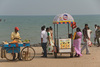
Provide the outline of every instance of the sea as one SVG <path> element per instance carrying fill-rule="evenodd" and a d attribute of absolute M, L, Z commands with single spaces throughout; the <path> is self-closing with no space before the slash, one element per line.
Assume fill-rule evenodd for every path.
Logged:
<path fill-rule="evenodd" d="M 11 42 L 12 41 L 10 37 L 12 32 L 13 32 L 15 27 L 19 27 L 20 30 L 19 31 L 20 35 L 22 39 L 23 40 L 27 39 L 30 40 L 31 45 L 32 44 L 37 44 L 41 42 L 40 34 L 41 32 L 41 26 L 45 25 L 47 27 L 53 26 L 52 27 L 54 31 L 53 18 L 56 16 L 54 15 L 50 15 L 42 16 L 44 15 L 38 16 L 40 15 L 36 16 L 10 16 L 6 15 L 8 16 L 3 15 L 5 16 L 0 16 L 0 43 L 1 45 L 3 40 L 4 41 Z M 94 36 L 95 28 L 94 26 L 95 24 L 100 25 L 100 15 L 72 15 L 76 23 L 77 27 L 78 27 L 82 30 L 83 29 L 85 24 L 88 24 L 90 28 L 92 31 L 91 37 L 91 41 L 94 42 Z M 59 24 L 58 27 L 58 32 L 59 38 L 66 39 L 64 38 L 68 38 L 68 25 L 66 24 Z M 70 33 L 72 33 L 72 30 L 70 26 L 69 31 L 70 29 Z M 76 29 L 74 29 L 74 31 L 75 33 Z"/>

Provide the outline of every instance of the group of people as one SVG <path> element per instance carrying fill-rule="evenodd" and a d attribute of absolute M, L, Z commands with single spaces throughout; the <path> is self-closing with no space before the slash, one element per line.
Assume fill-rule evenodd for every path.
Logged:
<path fill-rule="evenodd" d="M 82 52 L 86 47 L 86 54 L 90 54 L 90 52 L 88 46 L 91 46 L 92 44 L 91 40 L 89 39 L 91 39 L 91 35 L 92 31 L 89 29 L 88 24 L 85 24 L 85 28 L 83 30 L 83 38 L 84 44 L 82 48 L 80 47 L 81 45 L 82 37 L 82 33 L 80 28 L 77 28 L 75 33 L 74 34 L 74 39 L 73 37 L 74 41 L 73 45 L 76 52 L 75 56 L 80 57 L 78 56 L 82 56 Z M 97 39 L 98 44 L 97 48 L 98 47 L 100 46 L 100 26 L 95 25 L 95 32 L 94 45 Z"/>
<path fill-rule="evenodd" d="M 44 27 L 46 26 L 42 26 L 41 29 L 41 45 L 43 49 L 43 56 L 41 57 L 47 57 L 47 53 L 52 52 L 53 52 L 54 41 L 53 38 L 53 30 L 51 26 L 46 28 Z"/>
<path fill-rule="evenodd" d="M 81 45 L 82 37 L 82 33 L 80 28 L 78 28 L 80 27 L 76 28 L 76 32 L 75 32 L 74 36 L 73 40 L 74 39 L 73 45 L 76 52 L 75 56 L 77 57 L 82 56 L 82 52 L 86 47 L 86 54 L 90 54 L 88 46 L 88 41 L 90 41 L 90 35 L 92 32 L 93 31 L 89 30 L 88 24 L 85 24 L 85 28 L 83 30 L 83 38 L 84 44 L 82 48 L 80 47 Z"/>
<path fill-rule="evenodd" d="M 96 40 L 98 44 L 97 48 L 98 47 L 100 46 L 100 26 L 95 24 L 95 31 L 94 40 L 94 44 L 96 44 Z"/>
<path fill-rule="evenodd" d="M 73 36 L 74 41 L 73 42 L 73 46 L 76 53 L 75 52 L 75 57 L 79 57 L 82 56 L 82 53 L 85 48 L 86 50 L 86 54 L 90 54 L 90 52 L 88 46 L 91 46 L 92 44 L 91 40 L 91 36 L 92 30 L 91 31 L 88 25 L 89 24 L 85 24 L 85 26 L 83 30 L 81 31 L 82 30 L 78 27 L 77 26 L 76 31 Z M 42 57 L 47 57 L 47 52 L 53 52 L 54 41 L 53 38 L 53 32 L 52 27 L 49 27 L 45 28 L 45 26 L 42 26 L 41 29 L 41 44 L 44 52 Z M 98 45 L 99 48 L 100 44 L 100 26 L 95 25 L 95 34 L 94 43 L 97 39 Z M 82 36 L 83 36 L 83 40 L 84 44 L 81 49 L 81 46 Z M 83 34 L 82 33 L 83 31 Z"/>
<path fill-rule="evenodd" d="M 91 47 L 92 42 L 90 41 L 91 37 L 91 35 L 92 31 L 89 29 L 88 24 L 85 24 L 85 26 L 83 30 L 83 35 L 81 30 L 78 26 L 76 29 L 76 31 L 73 36 L 74 42 L 73 40 L 73 44 L 76 54 L 75 52 L 75 57 L 79 57 L 82 56 L 82 52 L 86 47 L 86 54 L 90 54 L 90 52 L 88 46 L 90 45 Z M 53 37 L 53 28 L 51 26 L 46 28 L 47 27 L 43 26 L 41 28 L 41 44 L 43 51 L 43 56 L 41 57 L 47 57 L 47 53 L 52 53 L 53 51 L 54 42 Z M 97 40 L 98 46 L 96 47 L 99 47 L 100 45 L 100 26 L 96 25 L 95 26 L 95 33 L 94 44 L 95 44 Z M 15 27 L 14 31 L 15 29 L 15 31 L 11 33 L 11 40 L 15 40 L 19 42 L 21 42 L 20 38 L 21 39 L 19 32 L 18 34 L 19 28 L 17 27 Z M 81 47 L 82 35 L 83 37 L 84 44 L 82 48 Z M 20 53 L 18 53 L 18 57 L 20 61 L 21 60 L 20 55 Z M 16 54 L 14 54 L 13 59 L 14 60 L 15 60 Z"/>
<path fill-rule="evenodd" d="M 75 54 L 76 57 L 78 57 L 82 56 L 82 52 L 86 47 L 86 54 L 90 54 L 90 52 L 88 46 L 90 45 L 91 47 L 92 42 L 90 41 L 91 37 L 91 35 L 92 31 L 89 29 L 88 24 L 85 24 L 85 26 L 83 30 L 83 35 L 81 30 L 78 26 L 76 29 L 76 31 L 73 36 L 74 42 L 73 40 L 73 45 L 76 53 Z M 53 37 L 53 28 L 51 26 L 46 28 L 47 27 L 43 26 L 41 28 L 41 45 L 43 49 L 43 56 L 41 57 L 47 57 L 47 53 L 52 53 L 53 51 L 54 42 Z M 95 26 L 95 32 L 94 45 L 97 40 L 98 46 L 96 47 L 99 47 L 100 45 L 100 26 L 96 25 Z M 22 42 L 20 40 L 21 38 L 19 32 L 18 34 L 19 28 L 17 27 L 15 27 L 15 31 L 11 33 L 11 39 L 13 40 L 17 40 L 15 41 Z M 81 47 L 82 35 L 83 37 L 84 44 L 82 48 Z M 14 54 L 13 60 L 15 60 L 16 54 Z M 20 53 L 18 53 L 18 58 L 21 59 L 20 57 Z"/>

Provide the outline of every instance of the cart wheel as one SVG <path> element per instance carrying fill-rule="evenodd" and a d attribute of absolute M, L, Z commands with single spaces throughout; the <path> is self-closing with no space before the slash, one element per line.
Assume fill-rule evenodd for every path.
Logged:
<path fill-rule="evenodd" d="M 13 53 L 13 50 L 11 48 L 6 51 L 5 52 L 5 58 L 10 61 L 14 60 L 13 59 L 14 54 L 15 56 L 15 61 L 18 57 L 18 53 Z M 17 49 L 14 49 L 14 52 L 16 50 L 17 52 L 21 52 Z M 10 52 L 10 53 L 9 54 L 9 52 Z M 17 54 L 17 55 L 16 56 L 16 54 Z"/>
<path fill-rule="evenodd" d="M 57 52 L 54 52 L 54 57 L 57 58 Z"/>
<path fill-rule="evenodd" d="M 1 48 L 1 58 L 5 58 L 5 49 L 3 48 Z"/>
<path fill-rule="evenodd" d="M 22 49 L 21 54 L 22 60 L 29 61 L 31 61 L 35 56 L 35 50 L 31 47 L 26 47 Z"/>

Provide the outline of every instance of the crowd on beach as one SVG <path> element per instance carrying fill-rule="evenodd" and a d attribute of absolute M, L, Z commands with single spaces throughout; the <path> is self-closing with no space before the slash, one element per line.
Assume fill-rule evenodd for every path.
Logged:
<path fill-rule="evenodd" d="M 92 30 L 89 28 L 88 24 L 85 24 L 85 26 L 83 30 L 82 30 L 78 27 L 77 26 L 76 31 L 73 36 L 72 34 L 73 37 L 72 40 L 73 38 L 73 45 L 75 52 L 76 52 L 74 56 L 77 57 L 83 56 L 82 55 L 82 53 L 85 48 L 86 50 L 86 54 L 89 55 L 90 54 L 89 47 L 88 49 L 89 45 L 91 47 L 93 43 L 92 41 L 91 43 L 91 36 Z M 45 25 L 41 27 L 41 44 L 43 51 L 43 56 L 41 57 L 47 57 L 47 53 L 49 52 L 53 52 L 54 41 L 53 38 L 53 30 L 51 26 L 46 28 L 45 29 Z M 99 47 L 100 45 L 100 26 L 95 24 L 95 28 L 94 41 L 94 45 L 96 45 L 96 40 L 97 42 L 97 47 Z M 81 42 L 83 39 L 84 43 L 81 49 Z M 48 49 L 48 47 L 50 48 L 52 49 Z"/>
<path fill-rule="evenodd" d="M 89 48 L 87 47 L 92 46 L 91 37 L 92 29 L 91 31 L 88 25 L 89 24 L 85 24 L 85 26 L 83 30 L 81 31 L 82 30 L 78 27 L 77 26 L 76 31 L 71 39 L 73 39 L 73 45 L 75 52 L 75 57 L 79 57 L 82 56 L 82 53 L 85 48 L 86 50 L 86 54 L 90 54 Z M 41 56 L 46 58 L 47 57 L 47 53 L 53 53 L 54 51 L 54 42 L 55 44 L 53 37 L 53 28 L 51 26 L 46 28 L 45 25 L 41 27 L 41 44 L 43 51 L 43 56 Z M 18 31 L 19 31 L 19 28 L 17 27 L 15 27 L 14 32 L 11 33 L 11 40 L 13 40 L 13 42 L 17 41 L 17 43 L 22 43 L 21 40 L 21 39 L 20 35 Z M 95 25 L 95 29 L 94 40 L 94 46 L 96 43 L 97 40 L 97 47 L 99 47 L 100 45 L 100 26 L 99 25 Z M 84 42 L 84 44 L 81 49 L 81 43 L 82 39 Z M 18 53 L 18 59 L 21 60 L 20 53 Z M 14 52 L 13 60 L 15 60 L 16 55 Z"/>

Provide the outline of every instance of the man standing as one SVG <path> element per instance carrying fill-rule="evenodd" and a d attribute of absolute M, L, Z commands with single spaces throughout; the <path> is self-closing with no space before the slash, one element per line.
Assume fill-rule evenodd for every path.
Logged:
<path fill-rule="evenodd" d="M 89 51 L 88 45 L 87 42 L 89 39 L 87 32 L 88 26 L 88 24 L 85 24 L 85 28 L 83 30 L 83 37 L 84 35 L 83 40 L 85 43 L 82 48 L 81 51 L 82 52 L 86 47 L 86 54 L 90 54 Z"/>
<path fill-rule="evenodd" d="M 15 31 L 11 33 L 11 40 L 14 40 L 18 42 L 18 43 L 22 43 L 21 40 L 21 39 L 20 35 L 18 31 L 19 31 L 19 28 L 17 27 L 15 27 L 14 31 L 15 29 Z M 21 60 L 20 53 L 18 53 L 18 59 Z M 15 60 L 16 54 L 14 52 L 13 60 Z"/>
<path fill-rule="evenodd" d="M 43 56 L 41 57 L 47 57 L 47 52 L 46 48 L 47 42 L 47 33 L 44 26 L 42 26 L 41 29 L 41 45 L 44 52 Z"/>
<path fill-rule="evenodd" d="M 98 46 L 96 47 L 99 47 L 100 45 L 100 26 L 97 26 L 96 35 L 97 43 L 98 41 Z"/>
<path fill-rule="evenodd" d="M 95 24 L 94 28 L 95 26 L 94 38 L 94 45 L 96 45 L 96 39 L 97 41 L 96 36 L 97 24 Z"/>

